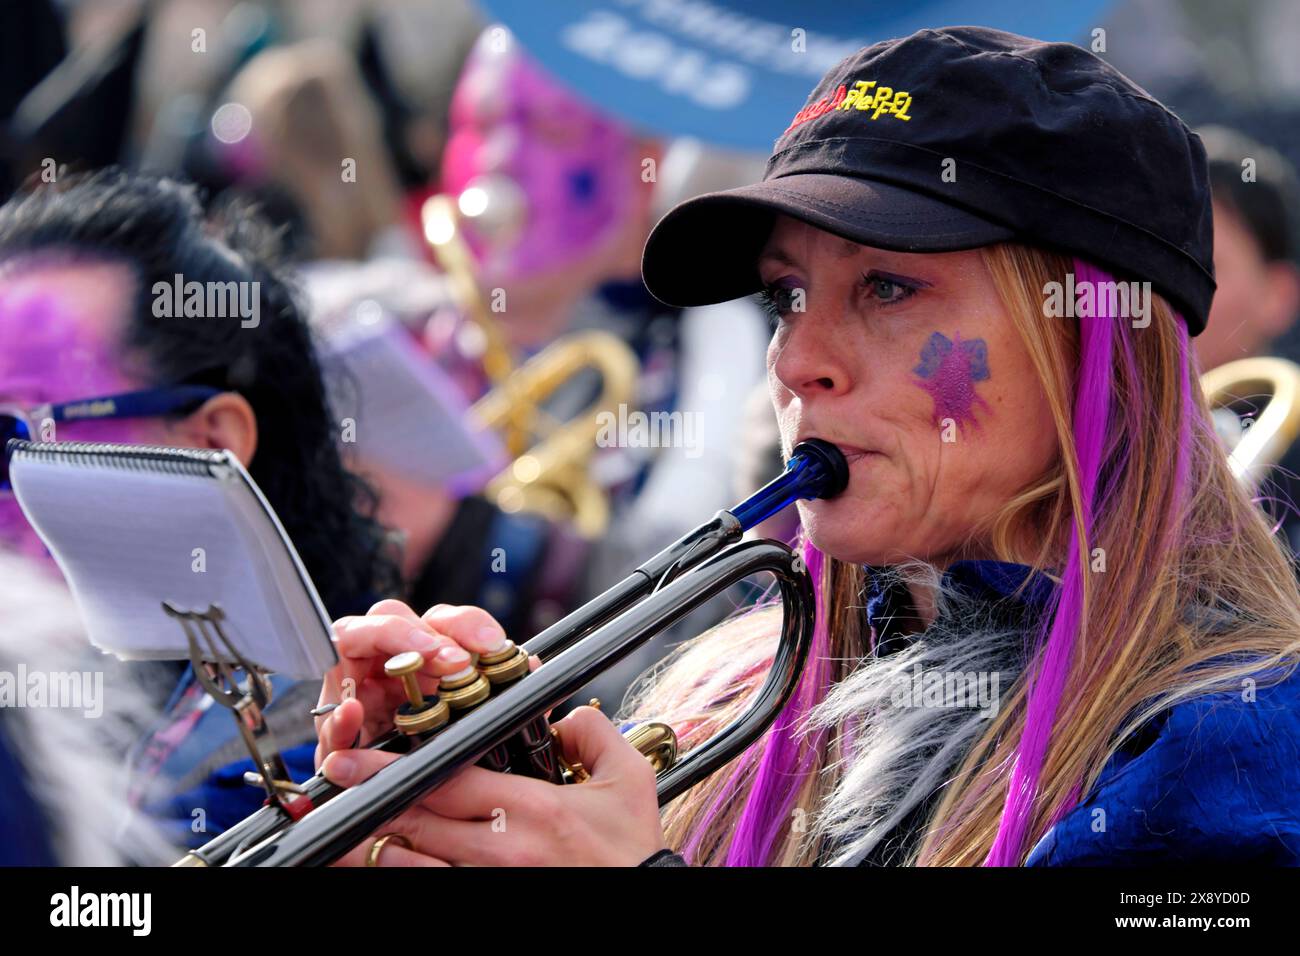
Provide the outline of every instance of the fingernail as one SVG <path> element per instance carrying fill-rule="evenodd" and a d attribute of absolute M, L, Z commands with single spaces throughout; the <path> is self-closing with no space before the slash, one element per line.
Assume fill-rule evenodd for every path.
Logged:
<path fill-rule="evenodd" d="M 483 652 L 489 652 L 498 649 L 505 640 L 504 632 L 499 628 L 486 625 L 477 632 L 477 640 Z"/>
<path fill-rule="evenodd" d="M 409 641 L 414 649 L 423 652 L 428 652 L 439 646 L 440 641 L 427 631 L 418 628 L 412 630 L 409 635 Z"/>
<path fill-rule="evenodd" d="M 454 646 L 444 648 L 436 654 L 436 659 L 448 664 L 466 663 L 469 659 L 469 655 L 466 651 L 459 647 Z"/>
<path fill-rule="evenodd" d="M 344 783 L 350 778 L 356 767 L 356 761 L 351 757 L 335 754 L 327 760 L 323 769 L 327 778 L 337 783 Z"/>

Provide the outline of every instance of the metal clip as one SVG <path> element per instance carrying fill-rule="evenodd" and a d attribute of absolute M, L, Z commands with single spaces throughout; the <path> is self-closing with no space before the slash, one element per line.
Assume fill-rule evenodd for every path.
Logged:
<path fill-rule="evenodd" d="M 211 605 L 204 611 L 186 611 L 164 600 L 162 609 L 179 622 L 187 637 L 191 661 L 196 677 L 207 693 L 218 703 L 231 710 L 246 746 L 260 772 L 245 774 L 245 781 L 264 788 L 270 801 L 283 807 L 291 796 L 305 792 L 291 778 L 264 717 L 264 712 L 271 702 L 272 690 L 269 677 L 241 655 L 223 630 L 224 613 L 218 605 Z M 235 673 L 241 669 L 248 677 L 242 684 Z"/>

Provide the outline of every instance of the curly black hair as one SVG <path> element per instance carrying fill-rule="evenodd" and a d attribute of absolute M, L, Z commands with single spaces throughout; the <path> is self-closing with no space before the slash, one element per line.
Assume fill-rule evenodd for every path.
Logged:
<path fill-rule="evenodd" d="M 105 170 L 15 196 L 0 209 L 0 261 L 35 252 L 62 252 L 120 262 L 134 270 L 136 295 L 123 345 L 143 357 L 155 384 L 201 384 L 237 392 L 246 398 L 256 414 L 259 445 L 249 470 L 281 520 L 333 617 L 364 612 L 372 601 L 397 592 L 400 578 L 383 529 L 374 518 L 377 497 L 369 486 L 345 468 L 336 440 L 336 424 L 298 293 L 279 269 L 278 240 L 250 209 L 227 208 L 219 218 L 207 218 L 194 187 L 168 178 Z M 260 311 L 256 325 L 234 318 L 169 318 L 154 316 L 154 286 L 161 281 L 170 287 L 178 274 L 186 282 L 257 282 Z"/>

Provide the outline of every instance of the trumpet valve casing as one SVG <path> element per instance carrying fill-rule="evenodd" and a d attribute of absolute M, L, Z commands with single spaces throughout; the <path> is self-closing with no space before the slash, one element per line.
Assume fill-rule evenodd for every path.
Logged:
<path fill-rule="evenodd" d="M 426 699 L 418 683 L 417 676 L 424 663 L 423 656 L 414 650 L 393 656 L 385 664 L 385 675 L 402 680 L 408 700 L 398 708 L 394 716 L 394 725 L 402 732 L 409 735 L 427 734 L 447 724 L 450 719 L 450 709 L 438 694 Z"/>

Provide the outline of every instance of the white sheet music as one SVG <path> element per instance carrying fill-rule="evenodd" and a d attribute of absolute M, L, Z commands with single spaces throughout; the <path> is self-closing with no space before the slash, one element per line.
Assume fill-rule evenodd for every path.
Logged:
<path fill-rule="evenodd" d="M 59 564 L 79 604 L 90 639 L 97 646 L 124 659 L 188 659 L 190 649 L 181 625 L 162 610 L 163 600 L 186 610 L 201 611 L 215 603 L 226 615 L 225 632 L 245 659 L 267 670 L 303 679 L 319 678 L 337 659 L 325 610 L 291 543 L 259 490 L 232 454 L 129 446 L 42 443 L 16 451 L 11 460 L 11 476 L 17 501 Z"/>
<path fill-rule="evenodd" d="M 404 329 L 390 318 L 376 315 L 367 320 L 349 321 L 323 331 L 325 340 L 319 355 L 332 385 L 330 403 L 340 417 L 351 422 L 351 442 L 364 462 L 377 464 L 430 485 L 443 485 L 460 492 L 476 490 L 508 462 L 496 434 L 472 421 L 467 404 L 454 383 L 436 363 L 420 354 Z"/>

